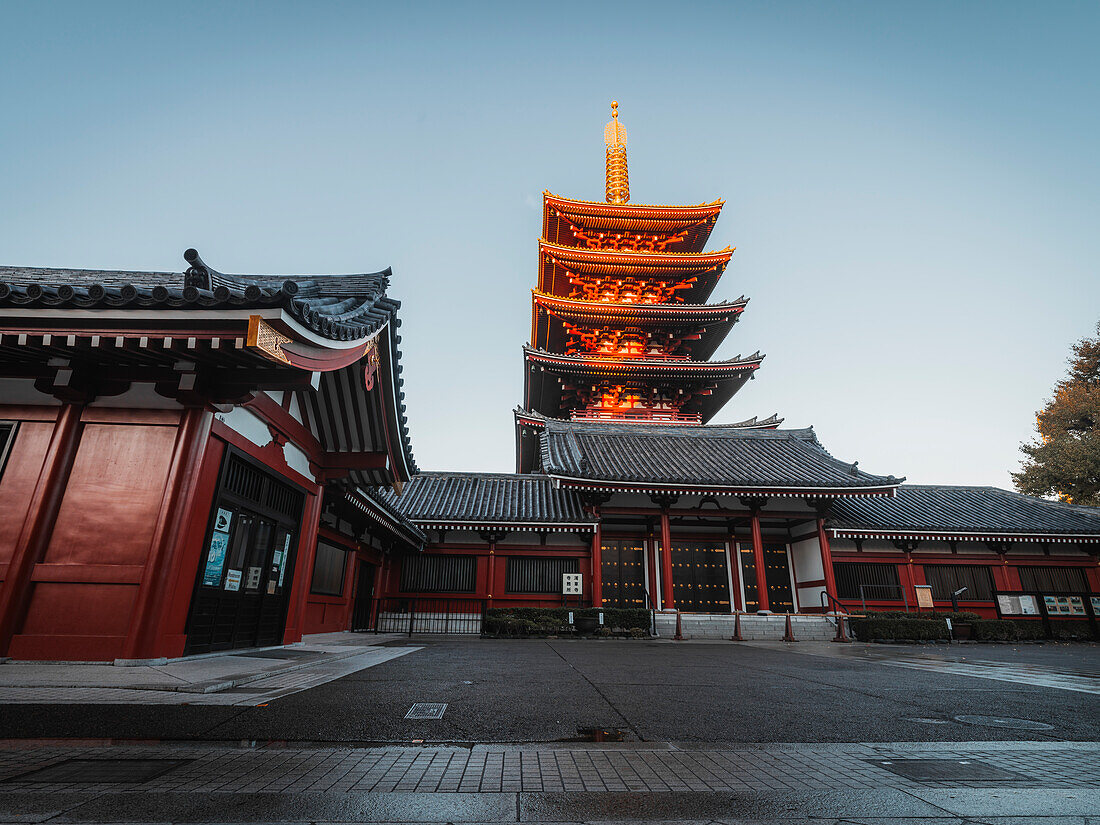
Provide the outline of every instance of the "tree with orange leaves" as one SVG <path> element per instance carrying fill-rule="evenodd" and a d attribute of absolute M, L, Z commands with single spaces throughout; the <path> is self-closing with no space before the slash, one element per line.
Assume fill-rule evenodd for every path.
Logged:
<path fill-rule="evenodd" d="M 1012 474 L 1016 487 L 1022 493 L 1040 496 L 1056 495 L 1063 501 L 1081 505 L 1100 506 L 1100 324 L 1097 325 L 1097 337 L 1082 339 L 1074 345 L 1068 376 L 1056 384 L 1052 398 L 1037 415 L 1038 440 L 1020 446 L 1026 457 L 1019 473 Z"/>

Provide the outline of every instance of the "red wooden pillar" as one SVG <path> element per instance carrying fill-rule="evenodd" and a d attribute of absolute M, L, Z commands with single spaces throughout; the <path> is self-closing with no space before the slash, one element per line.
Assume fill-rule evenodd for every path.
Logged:
<path fill-rule="evenodd" d="M 833 602 L 837 597 L 834 571 L 829 543 L 824 524 L 824 519 L 819 517 L 817 521 L 817 530 L 826 591 L 831 600 L 825 608 L 826 612 L 835 609 Z"/>
<path fill-rule="evenodd" d="M 663 609 L 668 610 L 676 609 L 673 594 L 673 576 L 672 571 L 670 522 L 668 508 L 662 508 L 661 519 L 662 567 Z"/>
<path fill-rule="evenodd" d="M 82 429 L 80 420 L 83 409 L 83 404 L 64 403 L 60 408 L 24 521 L 13 551 L 5 580 L 0 587 L 0 656 L 6 655 L 13 637 L 17 632 L 30 600 L 34 567 L 42 558 L 49 544 L 78 448 Z"/>
<path fill-rule="evenodd" d="M 598 519 L 598 510 L 593 513 L 597 520 L 592 540 L 592 607 L 602 607 L 602 542 L 601 529 Z"/>
<path fill-rule="evenodd" d="M 487 561 L 488 570 L 487 583 L 487 597 L 490 603 L 490 608 L 496 579 L 496 571 L 495 554 L 496 540 L 490 540 Z"/>
<path fill-rule="evenodd" d="M 756 573 L 758 600 L 758 611 L 770 611 L 770 604 L 767 590 L 766 573 L 762 541 L 762 536 L 758 510 L 753 509 L 751 515 L 751 525 L 754 562 Z"/>
<path fill-rule="evenodd" d="M 197 406 L 184 409 L 179 425 L 149 557 L 144 569 L 138 599 L 130 624 L 130 628 L 123 655 L 124 659 L 147 659 L 165 655 L 158 648 L 166 623 L 172 587 L 187 537 L 186 523 L 192 512 L 199 483 L 199 472 L 213 419 L 213 414 Z"/>
<path fill-rule="evenodd" d="M 302 635 L 301 628 L 304 622 L 304 610 L 311 582 L 317 546 L 317 536 L 323 504 L 324 490 L 319 486 L 314 494 L 308 495 L 300 530 L 301 535 L 296 556 L 292 595 L 288 607 L 283 643 L 288 644 L 299 641 Z"/>

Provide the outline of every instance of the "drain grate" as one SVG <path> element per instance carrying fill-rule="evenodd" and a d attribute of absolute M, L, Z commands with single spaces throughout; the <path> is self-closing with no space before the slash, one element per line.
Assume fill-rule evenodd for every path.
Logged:
<path fill-rule="evenodd" d="M 997 717 L 977 715 L 960 715 L 953 718 L 960 723 L 972 725 L 1021 730 L 1051 730 L 1055 726 L 1048 724 L 1024 719 L 1004 717 Z"/>
<path fill-rule="evenodd" d="M 407 720 L 435 720 L 442 719 L 447 707 L 447 703 L 414 703 L 404 718 Z"/>
<path fill-rule="evenodd" d="M 156 778 L 189 763 L 193 760 L 124 759 L 104 760 L 80 759 L 72 759 L 4 780 L 10 782 L 57 783 L 142 783 Z"/>
<path fill-rule="evenodd" d="M 1014 781 L 1031 779 L 1027 776 L 1008 771 L 987 763 L 975 760 L 935 759 L 874 759 L 867 762 L 903 777 L 916 781 L 941 782 L 960 781 L 964 782 L 987 781 Z"/>

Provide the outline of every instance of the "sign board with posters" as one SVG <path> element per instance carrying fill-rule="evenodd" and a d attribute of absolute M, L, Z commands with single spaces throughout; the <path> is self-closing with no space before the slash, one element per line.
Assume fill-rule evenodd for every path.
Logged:
<path fill-rule="evenodd" d="M 582 574 L 578 573 L 563 573 L 562 593 L 565 595 L 582 595 Z"/>
<path fill-rule="evenodd" d="M 1032 595 L 1014 595 L 998 594 L 997 599 L 999 611 L 1003 615 L 1036 616 L 1040 615 L 1038 603 L 1036 597 Z"/>
<path fill-rule="evenodd" d="M 1079 596 L 1060 596 L 1044 595 L 1043 599 L 1048 616 L 1083 616 L 1087 615 L 1083 598 Z"/>
<path fill-rule="evenodd" d="M 916 592 L 917 602 L 918 608 L 923 608 L 934 609 L 934 603 L 931 585 L 915 585 L 914 588 Z"/>

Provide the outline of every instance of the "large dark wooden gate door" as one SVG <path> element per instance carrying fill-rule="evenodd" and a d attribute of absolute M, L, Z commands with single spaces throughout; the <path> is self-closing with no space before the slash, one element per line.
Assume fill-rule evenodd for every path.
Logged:
<path fill-rule="evenodd" d="M 673 596 L 677 608 L 686 612 L 725 613 L 731 612 L 728 568 L 724 543 L 674 542 L 672 546 Z"/>
<path fill-rule="evenodd" d="M 645 573 L 643 544 L 639 541 L 631 540 L 605 540 L 601 546 L 601 575 L 602 605 L 606 607 L 623 608 L 647 607 L 645 595 Z"/>
<path fill-rule="evenodd" d="M 371 612 L 374 596 L 375 566 L 359 559 L 356 581 L 356 590 L 352 618 L 352 631 L 363 631 L 371 629 Z"/>
<path fill-rule="evenodd" d="M 763 544 L 763 551 L 765 570 L 765 578 L 768 589 L 769 608 L 773 612 L 785 613 L 795 611 L 791 584 L 790 571 L 786 546 L 782 544 Z M 755 564 L 752 543 L 740 543 L 741 564 L 745 599 L 745 609 L 751 612 L 758 611 L 759 605 Z"/>
<path fill-rule="evenodd" d="M 304 493 L 261 469 L 236 451 L 229 451 L 224 463 L 188 619 L 185 653 L 192 654 L 235 648 L 276 645 L 282 641 L 293 576 L 295 551 L 304 501 Z"/>

